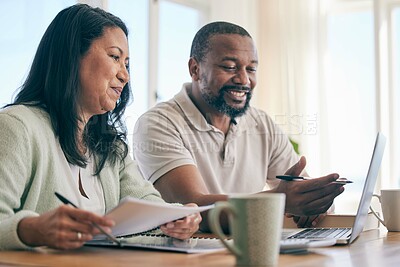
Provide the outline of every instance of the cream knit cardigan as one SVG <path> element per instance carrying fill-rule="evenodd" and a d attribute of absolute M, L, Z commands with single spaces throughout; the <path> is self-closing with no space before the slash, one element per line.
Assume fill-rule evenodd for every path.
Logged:
<path fill-rule="evenodd" d="M 38 108 L 21 105 L 6 108 L 0 112 L 0 249 L 29 249 L 19 238 L 17 232 L 17 227 L 20 220 L 28 216 L 35 216 L 56 208 L 61 204 L 55 197 L 54 192 L 59 192 L 67 197 L 74 195 L 71 185 L 72 173 L 51 125 L 48 113 Z M 148 182 L 143 179 L 135 162 L 128 155 L 125 160 L 112 165 L 108 161 L 99 176 L 104 192 L 106 211 L 108 211 L 117 205 L 121 199 L 127 196 L 156 201 L 163 201 L 158 191 Z"/>

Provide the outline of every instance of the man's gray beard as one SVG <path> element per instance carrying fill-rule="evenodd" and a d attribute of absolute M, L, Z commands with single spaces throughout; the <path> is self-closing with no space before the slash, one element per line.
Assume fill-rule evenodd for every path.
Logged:
<path fill-rule="evenodd" d="M 235 108 L 227 104 L 224 98 L 224 94 L 225 90 L 221 89 L 218 96 L 216 97 L 209 94 L 207 92 L 201 91 L 201 94 L 206 103 L 208 104 L 219 112 L 224 114 L 228 116 L 232 119 L 234 119 L 241 116 L 245 114 L 249 107 L 249 103 L 253 94 L 249 91 L 247 95 L 246 101 L 244 107 L 240 108 Z"/>

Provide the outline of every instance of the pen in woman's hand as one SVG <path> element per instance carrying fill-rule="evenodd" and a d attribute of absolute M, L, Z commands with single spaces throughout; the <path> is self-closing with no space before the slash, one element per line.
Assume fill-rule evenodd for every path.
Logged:
<path fill-rule="evenodd" d="M 56 192 L 55 193 L 56 197 L 65 204 L 67 204 L 68 206 L 68 204 L 76 208 L 78 208 L 77 206 L 70 201 L 60 194 Z"/>
<path fill-rule="evenodd" d="M 98 229 L 101 233 L 105 235 L 111 240 L 116 243 L 120 246 L 122 245 L 120 241 L 110 234 L 108 233 L 101 227 L 96 223 L 94 222 L 92 222 L 92 225 Z M 74 208 L 78 208 L 77 206 L 60 194 L 56 192 L 55 193 L 56 197 L 65 204 L 73 206 Z"/>

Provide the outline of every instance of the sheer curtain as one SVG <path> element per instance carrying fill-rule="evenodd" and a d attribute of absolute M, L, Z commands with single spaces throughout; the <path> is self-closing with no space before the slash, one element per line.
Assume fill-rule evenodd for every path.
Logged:
<path fill-rule="evenodd" d="M 293 140 L 299 143 L 300 154 L 306 155 L 308 160 L 307 170 L 311 176 L 318 176 L 331 172 L 336 172 L 355 181 L 352 186 L 346 186 L 346 193 L 337 200 L 343 208 L 354 208 L 357 204 L 369 164 L 376 132 L 380 129 L 388 138 L 385 153 L 376 189 L 397 187 L 400 183 L 398 163 L 399 159 L 398 138 L 398 90 L 396 86 L 399 75 L 397 69 L 397 31 L 400 27 L 396 15 L 400 7 L 400 0 L 305 0 L 299 1 L 281 0 L 260 1 L 259 15 L 260 21 L 259 40 L 258 44 L 260 63 L 256 105 L 268 112 Z"/>
<path fill-rule="evenodd" d="M 262 48 L 259 52 L 260 62 L 259 82 L 257 88 L 257 100 L 256 105 L 266 110 L 294 141 L 298 143 L 301 154 L 307 155 L 308 163 L 307 169 L 318 175 L 320 170 L 321 162 L 318 156 L 319 150 L 321 128 L 320 128 L 319 99 L 322 92 L 320 78 L 322 74 L 321 45 L 324 41 L 319 34 L 322 20 L 325 0 L 304 0 L 300 1 L 284 0 L 271 0 L 269 1 L 260 1 L 260 11 L 264 15 L 259 15 L 261 26 L 260 40 L 258 46 Z"/>

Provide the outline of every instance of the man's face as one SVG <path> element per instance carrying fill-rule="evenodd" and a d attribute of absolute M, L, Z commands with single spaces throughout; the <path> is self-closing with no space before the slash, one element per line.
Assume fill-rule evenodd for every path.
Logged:
<path fill-rule="evenodd" d="M 210 49 L 205 58 L 199 65 L 199 87 L 202 98 L 206 102 L 213 112 L 221 113 L 233 118 L 243 115 L 249 106 L 249 102 L 251 98 L 253 90 L 256 84 L 256 72 L 258 64 L 257 52 L 254 44 L 251 38 L 235 34 L 224 34 L 211 37 L 210 42 Z"/>

